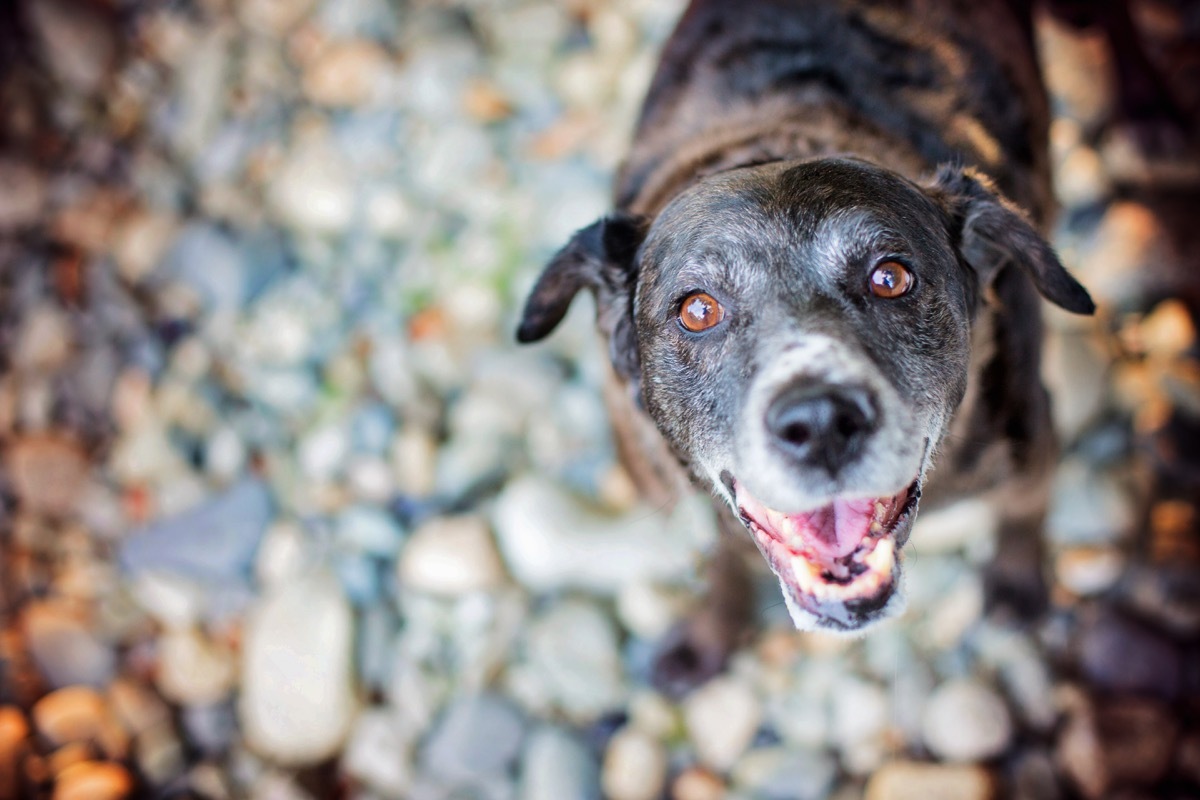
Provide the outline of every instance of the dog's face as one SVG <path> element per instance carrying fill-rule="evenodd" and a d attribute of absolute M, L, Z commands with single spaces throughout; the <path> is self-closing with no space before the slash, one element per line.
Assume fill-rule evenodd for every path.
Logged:
<path fill-rule="evenodd" d="M 856 160 L 824 160 L 746 168 L 704 179 L 681 194 L 651 223 L 625 217 L 609 218 L 581 231 L 551 264 L 530 297 L 519 337 L 527 341 L 542 337 L 558 322 L 577 289 L 592 287 L 616 367 L 680 459 L 739 515 L 777 576 L 797 627 L 853 631 L 895 612 L 901 606 L 899 550 L 909 536 L 926 470 L 965 392 L 969 373 L 971 324 L 987 284 L 1009 262 L 1023 268 L 1046 297 L 1074 311 L 1090 311 L 1090 301 L 1024 219 L 1003 204 L 983 181 L 960 171 L 946 171 L 930 189 Z"/>

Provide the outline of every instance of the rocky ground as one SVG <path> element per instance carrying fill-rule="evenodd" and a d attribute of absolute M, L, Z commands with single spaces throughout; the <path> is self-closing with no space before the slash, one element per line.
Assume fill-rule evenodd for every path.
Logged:
<path fill-rule="evenodd" d="M 987 616 L 980 570 L 991 550 L 987 519 L 970 503 L 918 529 L 907 562 L 912 597 L 905 617 L 856 641 L 793 633 L 769 585 L 760 600 L 764 629 L 723 675 L 679 699 L 654 691 L 649 676 L 656 645 L 697 600 L 699 555 L 716 530 L 703 497 L 667 513 L 644 506 L 616 461 L 600 396 L 601 364 L 586 308 L 544 345 L 519 349 L 511 340 L 517 305 L 549 252 L 606 208 L 609 181 L 678 1 L 39 0 L 0 7 L 0 445 L 0 797 L 354 798 L 900 800 L 907 798 L 1183 798 L 1200 796 L 1200 372 L 1195 330 L 1200 298 L 1200 177 L 1175 142 L 1150 142 L 1169 155 L 1147 157 L 1139 129 L 1115 125 L 1102 43 L 1049 22 L 1042 27 L 1057 115 L 1052 136 L 1063 211 L 1055 243 L 1102 307 L 1094 321 L 1055 315 L 1047 369 L 1066 446 L 1048 524 L 1053 609 L 1037 626 L 1019 630 Z M 1197 108 L 1200 20 L 1185 4 L 1141 3 L 1138 20 L 1173 73 L 1184 113 Z"/>

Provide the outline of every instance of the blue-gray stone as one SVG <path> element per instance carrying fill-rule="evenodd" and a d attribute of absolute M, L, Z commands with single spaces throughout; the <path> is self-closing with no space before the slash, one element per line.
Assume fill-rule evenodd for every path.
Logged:
<path fill-rule="evenodd" d="M 248 578 L 261 538 L 272 516 L 273 506 L 268 488 L 258 479 L 246 479 L 236 484 L 225 492 L 182 514 L 155 522 L 132 534 L 122 545 L 119 556 L 122 567 L 132 573 L 152 569 L 179 573 L 208 582 L 221 582 Z"/>

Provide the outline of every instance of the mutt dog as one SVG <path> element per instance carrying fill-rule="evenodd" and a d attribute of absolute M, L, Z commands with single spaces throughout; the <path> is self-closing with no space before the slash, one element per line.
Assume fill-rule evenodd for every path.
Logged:
<path fill-rule="evenodd" d="M 919 506 L 983 492 L 997 500 L 1002 516 L 1000 553 L 1025 551 L 1041 523 L 1054 448 L 1047 396 L 1039 379 L 1040 297 L 1075 313 L 1091 314 L 1094 304 L 1039 234 L 1052 210 L 1047 151 L 1047 102 L 1036 65 L 1027 3 L 932 0 L 763 0 L 751 3 L 699 0 L 689 7 L 667 44 L 616 188 L 616 212 L 578 232 L 552 260 L 531 292 L 517 336 L 523 343 L 539 340 L 555 329 L 580 289 L 592 291 L 613 366 L 612 410 L 622 455 L 640 485 L 660 499 L 690 480 L 712 490 L 729 533 L 747 530 L 776 577 L 797 628 L 857 631 L 901 609 L 901 553 Z"/>

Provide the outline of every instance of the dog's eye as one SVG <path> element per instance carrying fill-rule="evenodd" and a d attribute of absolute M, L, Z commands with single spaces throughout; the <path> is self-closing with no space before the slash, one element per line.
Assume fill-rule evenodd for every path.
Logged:
<path fill-rule="evenodd" d="M 895 261 L 885 261 L 876 266 L 869 276 L 869 289 L 875 296 L 886 299 L 894 299 L 906 294 L 910 289 L 913 283 L 913 276 L 905 266 Z"/>
<path fill-rule="evenodd" d="M 681 303 L 679 314 L 679 319 L 684 328 L 692 332 L 699 332 L 712 328 L 724 318 L 724 309 L 716 299 L 704 292 L 698 292 L 690 295 Z"/>

